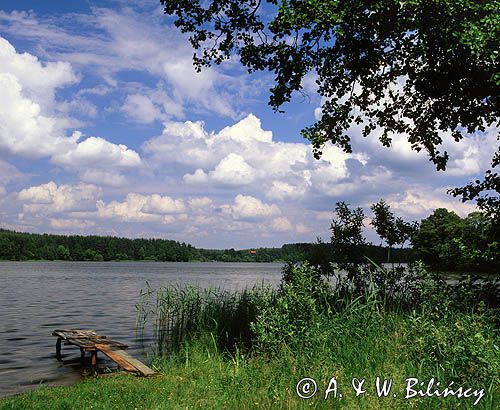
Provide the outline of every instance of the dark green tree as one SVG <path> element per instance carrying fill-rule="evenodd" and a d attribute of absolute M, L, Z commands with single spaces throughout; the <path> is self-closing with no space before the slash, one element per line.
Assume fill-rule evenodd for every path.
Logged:
<path fill-rule="evenodd" d="M 488 270 L 492 268 L 500 266 L 500 237 L 498 229 L 496 225 L 496 219 L 479 212 L 472 212 L 463 220 L 461 236 L 453 239 L 459 246 L 461 253 L 461 263 L 468 269 Z"/>
<path fill-rule="evenodd" d="M 362 230 L 364 226 L 363 221 L 365 216 L 362 208 L 359 207 L 352 210 L 349 209 L 349 205 L 344 202 L 337 202 L 335 209 L 335 216 L 331 224 L 331 245 L 333 254 L 333 258 L 338 268 L 347 271 L 348 276 L 354 283 L 356 287 L 361 287 L 358 272 L 359 265 L 364 262 L 364 257 L 362 252 L 362 248 L 366 243 Z"/>
<path fill-rule="evenodd" d="M 382 199 L 377 203 L 372 205 L 370 209 L 374 212 L 374 217 L 371 222 L 380 238 L 387 243 L 387 262 L 391 263 L 391 248 L 395 245 L 399 245 L 403 247 L 405 242 L 410 240 L 417 228 L 418 224 L 415 222 L 410 223 L 405 221 L 399 217 L 396 218 L 390 209 L 390 206 Z"/>
<path fill-rule="evenodd" d="M 317 75 L 318 92 L 323 98 L 322 117 L 314 124 L 302 130 L 302 134 L 311 141 L 317 159 L 321 156 L 324 145 L 329 141 L 351 153 L 349 127 L 354 124 L 361 125 L 365 138 L 378 128 L 383 130 L 379 138 L 382 145 L 391 146 L 391 135 L 404 133 L 415 151 L 425 150 L 438 170 L 445 170 L 449 153 L 440 150 L 444 135 L 448 132 L 455 141 L 499 122 L 500 105 L 499 43 L 500 33 L 500 0 L 305 0 L 161 0 L 166 14 L 175 16 L 175 24 L 182 32 L 190 34 L 190 43 L 196 51 L 193 64 L 199 70 L 214 63 L 219 64 L 235 54 L 249 72 L 263 70 L 275 73 L 274 85 L 270 90 L 269 104 L 277 111 L 291 99 L 294 92 L 303 92 L 303 77 L 311 71 Z M 491 163 L 492 170 L 480 181 L 452 192 L 464 200 L 478 199 L 481 206 L 494 206 L 498 213 L 499 176 L 492 171 L 499 163 L 500 144 Z M 489 189 L 494 190 L 485 201 L 480 193 Z"/>
<path fill-rule="evenodd" d="M 434 268 L 445 269 L 455 269 L 459 263 L 461 258 L 461 250 L 458 242 L 454 240 L 461 237 L 463 229 L 463 220 L 455 213 L 442 208 L 438 208 L 428 217 L 422 220 L 419 229 L 412 238 L 412 242 L 416 257 L 421 259 L 427 264 Z"/>
<path fill-rule="evenodd" d="M 62 260 L 70 260 L 71 258 L 69 250 L 66 246 L 62 245 L 58 245 L 56 250 L 57 256 L 56 254 L 57 259 Z"/>

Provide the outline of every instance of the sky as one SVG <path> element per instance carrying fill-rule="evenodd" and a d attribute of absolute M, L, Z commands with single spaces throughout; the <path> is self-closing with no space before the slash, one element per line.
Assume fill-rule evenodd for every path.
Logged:
<path fill-rule="evenodd" d="M 159 1 L 19 1 L 0 1 L 0 227 L 17 231 L 169 238 L 204 248 L 245 248 L 329 239 L 329 229 L 336 201 L 364 208 L 367 240 L 379 243 L 370 225 L 370 205 L 384 197 L 396 215 L 408 220 L 420 220 L 442 206 L 464 216 L 476 209 L 473 203 L 463 203 L 445 193 L 449 188 L 463 185 L 483 175 L 496 148 L 496 129 L 469 136 L 458 144 L 445 134 L 443 146 L 451 156 L 446 172 L 437 172 L 425 153 L 412 151 L 404 135 L 394 135 L 392 147 L 382 147 L 376 133 L 365 139 L 354 125 L 349 130 L 354 151 L 350 155 L 331 145 L 325 147 L 321 160 L 314 160 L 310 144 L 300 136 L 300 130 L 321 116 L 321 100 L 317 94 L 314 74 L 307 75 L 303 84 L 307 97 L 298 94 L 284 108 L 286 113 L 275 113 L 267 104 L 274 77 L 269 73 L 248 74 L 235 59 L 197 73 L 192 66 L 193 51 L 186 37 L 173 26 L 173 20 L 163 14 Z"/>

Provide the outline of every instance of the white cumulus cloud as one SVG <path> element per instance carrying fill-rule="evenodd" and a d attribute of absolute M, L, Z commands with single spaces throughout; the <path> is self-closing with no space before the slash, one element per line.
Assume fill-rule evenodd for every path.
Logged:
<path fill-rule="evenodd" d="M 147 195 L 143 195 L 135 193 L 129 193 L 124 202 L 114 201 L 107 203 L 101 200 L 97 202 L 97 213 L 100 218 L 107 218 L 135 222 L 160 221 L 164 220 L 165 223 L 171 223 L 174 221 L 173 216 L 168 214 L 180 214 L 185 211 L 184 201 L 180 199 L 174 199 L 168 196 L 161 196 L 157 194 Z"/>
<path fill-rule="evenodd" d="M 141 165 L 141 160 L 138 154 L 123 144 L 114 144 L 100 137 L 90 137 L 75 145 L 65 152 L 56 154 L 51 158 L 54 163 L 77 168 L 89 166 L 93 166 L 109 168 L 118 167 L 135 167 Z"/>
<path fill-rule="evenodd" d="M 26 213 L 33 213 L 37 212 L 48 213 L 53 213 L 73 211 L 81 211 L 95 208 L 95 201 L 102 193 L 101 189 L 93 185 L 88 184 L 70 185 L 65 184 L 57 185 L 54 181 L 48 183 L 27 188 L 20 191 L 17 198 L 24 203 L 23 210 Z"/>
<path fill-rule="evenodd" d="M 121 144 L 114 144 L 101 137 L 92 136 L 80 141 L 81 132 L 73 132 L 71 136 L 65 136 L 71 119 L 56 115 L 53 105 L 53 100 L 57 89 L 78 80 L 73 72 L 70 64 L 62 62 L 41 63 L 36 57 L 28 53 L 19 54 L 8 41 L 0 37 L 0 110 L 0 150 L 15 155 L 34 158 L 49 157 L 53 163 L 86 175 L 85 180 L 100 183 L 91 175 L 100 169 L 115 168 L 115 186 L 120 177 L 116 170 L 120 168 L 137 167 L 142 163 L 138 153 Z"/>
<path fill-rule="evenodd" d="M 287 218 L 283 217 L 279 217 L 274 219 L 273 219 L 271 223 L 271 228 L 273 231 L 284 232 L 290 231 L 293 229 L 293 225 Z"/>
<path fill-rule="evenodd" d="M 458 201 L 445 193 L 446 189 L 433 189 L 422 185 L 417 187 L 410 187 L 405 193 L 389 197 L 387 202 L 392 208 L 406 217 L 417 219 L 427 217 L 437 208 L 445 208 L 454 212 L 463 217 L 472 212 L 477 210 L 476 206 L 472 203 L 463 203 Z"/>
<path fill-rule="evenodd" d="M 259 219 L 280 214 L 280 210 L 277 205 L 264 203 L 260 200 L 254 197 L 246 195 L 238 194 L 235 198 L 233 205 L 226 205 L 222 206 L 223 213 L 230 215 L 237 220 L 248 220 Z"/>
<path fill-rule="evenodd" d="M 368 157 L 363 154 L 346 154 L 336 147 L 327 147 L 321 160 L 317 161 L 313 158 L 311 145 L 303 143 L 290 143 L 274 141 L 270 131 L 263 130 L 260 119 L 251 114 L 232 126 L 226 127 L 216 134 L 205 131 L 203 122 L 167 122 L 162 135 L 146 141 L 143 148 L 148 157 L 147 161 L 159 172 L 164 172 L 166 163 L 172 165 L 168 170 L 192 170 L 183 174 L 183 180 L 189 184 L 239 189 L 246 186 L 251 193 L 266 197 L 272 200 L 300 200 L 316 189 L 314 182 L 327 180 L 329 184 L 337 184 L 350 176 L 347 160 L 355 161 L 362 165 L 367 163 Z"/>
<path fill-rule="evenodd" d="M 95 226 L 95 221 L 82 220 L 76 219 L 66 219 L 50 218 L 50 226 L 56 229 L 61 230 L 65 230 L 72 231 L 76 229 L 80 229 L 79 230 L 87 228 L 91 228 Z"/>

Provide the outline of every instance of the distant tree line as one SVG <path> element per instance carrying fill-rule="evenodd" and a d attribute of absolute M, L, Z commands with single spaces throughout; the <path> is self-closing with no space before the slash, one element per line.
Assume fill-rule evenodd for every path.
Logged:
<path fill-rule="evenodd" d="M 306 243 L 286 244 L 279 248 L 260 248 L 240 250 L 230 249 L 221 250 L 196 248 L 189 244 L 163 239 L 134 239 L 105 236 L 95 236 L 39 234 L 18 232 L 0 229 L 0 260 L 53 260 L 86 261 L 140 260 L 163 261 L 211 261 L 234 262 L 293 262 L 313 259 L 328 258 L 332 251 L 331 244 L 319 243 Z M 380 247 L 372 245 L 365 245 L 361 251 L 376 260 L 382 260 L 386 251 Z M 408 262 L 411 258 L 411 249 L 402 249 L 394 254 L 394 260 L 398 262 Z"/>
<path fill-rule="evenodd" d="M 74 235 L 66 236 L 62 235 L 23 233 L 5 230 L 0 230 L 0 259 L 7 260 L 57 260 L 90 261 L 133 260 L 187 261 L 193 258 L 195 250 L 191 245 L 170 240 L 156 239 L 132 239 L 107 236 L 88 236 Z"/>
<path fill-rule="evenodd" d="M 344 270 L 355 269 L 360 263 L 367 263 L 368 259 L 375 262 L 406 263 L 421 259 L 431 270 L 474 272 L 472 271 L 498 272 L 500 264 L 500 232 L 498 220 L 480 212 L 474 212 L 463 218 L 443 208 L 436 209 L 431 215 L 419 222 L 407 222 L 394 215 L 385 201 L 381 200 L 370 208 L 374 214 L 370 222 L 381 239 L 380 246 L 367 243 L 362 233 L 363 223 L 366 219 L 362 208 L 351 209 L 343 202 L 338 202 L 335 209 L 335 216 L 330 227 L 332 234 L 330 242 L 302 243 L 286 244 L 279 248 L 260 248 L 239 250 L 231 249 L 208 249 L 196 248 L 189 244 L 163 239 L 134 239 L 105 236 L 60 235 L 24 233 L 0 229 L 0 260 L 48 260 L 93 261 L 133 260 L 170 261 L 275 262 L 294 262 L 307 260 L 315 266 L 320 266 L 326 274 L 333 263 Z"/>

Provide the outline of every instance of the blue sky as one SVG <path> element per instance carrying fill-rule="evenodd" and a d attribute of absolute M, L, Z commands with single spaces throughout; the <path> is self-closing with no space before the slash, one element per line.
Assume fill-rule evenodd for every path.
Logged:
<path fill-rule="evenodd" d="M 1 1 L 0 6 L 0 227 L 22 231 L 114 235 L 133 237 L 162 237 L 188 242 L 196 246 L 219 248 L 228 247 L 280 246 L 284 243 L 314 241 L 319 235 L 326 240 L 335 202 L 342 200 L 366 210 L 366 226 L 370 221 L 369 205 L 385 197 L 397 215 L 413 221 L 429 215 L 436 207 L 447 207 L 464 216 L 475 209 L 473 204 L 463 204 L 446 194 L 446 190 L 482 175 L 496 146 L 496 128 L 455 143 L 445 134 L 443 147 L 451 154 L 447 172 L 437 172 L 424 154 L 412 151 L 403 134 L 394 137 L 392 148 L 382 147 L 374 134 L 365 140 L 355 126 L 349 130 L 353 142 L 354 154 L 346 154 L 332 145 L 325 148 L 321 161 L 314 160 L 309 143 L 300 136 L 300 129 L 313 123 L 320 114 L 321 101 L 315 92 L 314 74 L 307 75 L 304 85 L 308 100 L 298 94 L 281 115 L 273 112 L 267 104 L 273 75 L 266 73 L 248 74 L 235 59 L 197 74 L 192 67 L 192 51 L 186 37 L 174 28 L 157 1 Z M 367 237 L 377 243 L 375 235 L 367 228 Z"/>

